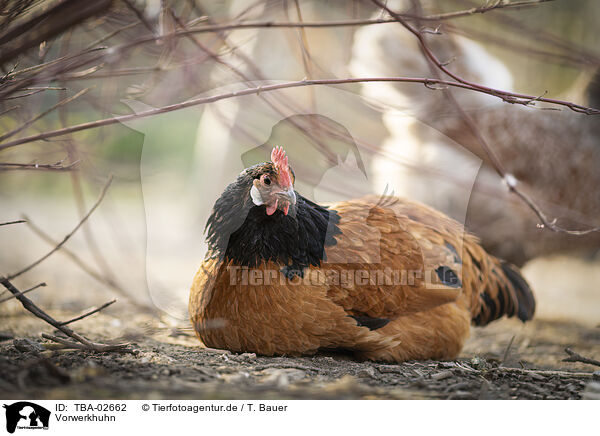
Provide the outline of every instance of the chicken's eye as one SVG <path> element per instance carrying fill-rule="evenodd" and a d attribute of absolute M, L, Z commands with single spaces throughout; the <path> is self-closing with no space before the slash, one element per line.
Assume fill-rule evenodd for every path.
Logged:
<path fill-rule="evenodd" d="M 271 178 L 270 180 L 269 176 L 265 175 L 263 179 L 263 181 L 266 185 L 270 185 L 271 183 Z"/>

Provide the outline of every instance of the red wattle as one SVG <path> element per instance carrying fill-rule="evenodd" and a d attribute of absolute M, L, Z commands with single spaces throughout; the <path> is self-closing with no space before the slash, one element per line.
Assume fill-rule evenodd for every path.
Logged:
<path fill-rule="evenodd" d="M 278 200 L 279 199 L 276 199 L 274 204 L 272 205 L 267 205 L 266 210 L 267 215 L 271 215 L 277 210 Z"/>

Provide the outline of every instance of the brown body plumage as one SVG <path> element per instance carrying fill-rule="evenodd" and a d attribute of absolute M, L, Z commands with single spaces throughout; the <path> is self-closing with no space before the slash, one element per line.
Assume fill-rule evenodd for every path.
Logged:
<path fill-rule="evenodd" d="M 291 262 L 300 273 L 289 273 L 290 263 L 274 256 L 271 252 L 246 265 L 240 264 L 242 257 L 235 252 L 236 236 L 226 237 L 228 247 L 215 245 L 195 276 L 191 290 L 189 308 L 192 322 L 199 337 L 206 346 L 267 355 L 296 355 L 313 353 L 320 349 L 349 349 L 360 357 L 376 360 L 399 361 L 418 359 L 456 357 L 469 333 L 470 324 L 483 325 L 502 316 L 517 316 L 524 321 L 532 317 L 535 305 L 531 291 L 517 269 L 485 253 L 474 236 L 465 234 L 461 225 L 442 214 L 425 206 L 393 197 L 378 198 L 373 196 L 351 201 L 341 202 L 320 210 L 339 216 L 335 228 L 330 226 L 323 243 L 324 253 L 321 260 L 304 263 L 296 260 Z M 299 202 L 290 209 L 297 217 L 288 217 L 286 208 L 272 212 L 268 205 L 251 205 L 253 213 L 266 220 L 258 225 L 265 226 L 301 219 L 302 209 L 313 205 L 297 194 Z M 268 173 L 276 184 L 278 173 L 270 162 L 247 170 L 240 175 L 241 180 L 250 171 L 255 185 Z M 242 245 L 244 255 L 264 243 L 260 237 Z M 217 211 L 207 226 L 210 232 L 223 223 L 223 217 Z M 215 210 L 223 205 L 217 202 Z"/>

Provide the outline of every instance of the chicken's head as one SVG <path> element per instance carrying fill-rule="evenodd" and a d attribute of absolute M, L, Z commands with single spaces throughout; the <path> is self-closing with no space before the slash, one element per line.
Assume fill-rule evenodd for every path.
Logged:
<path fill-rule="evenodd" d="M 253 204 L 259 206 L 264 205 L 266 208 L 266 215 L 273 215 L 277 209 L 281 210 L 286 215 L 288 215 L 290 206 L 294 206 L 296 202 L 296 195 L 293 188 L 294 178 L 293 172 L 289 166 L 287 157 L 282 147 L 276 147 L 272 150 L 271 157 L 271 161 L 257 166 L 253 167 L 253 179 L 250 193 Z"/>

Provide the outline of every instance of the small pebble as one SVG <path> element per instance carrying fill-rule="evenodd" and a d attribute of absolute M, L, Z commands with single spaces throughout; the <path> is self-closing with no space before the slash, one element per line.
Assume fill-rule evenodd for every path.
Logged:
<path fill-rule="evenodd" d="M 242 360 L 253 360 L 257 357 L 255 353 L 243 353 L 239 355 L 239 359 Z"/>
<path fill-rule="evenodd" d="M 367 378 L 376 378 L 376 376 L 375 371 L 373 367 L 369 367 L 362 369 L 358 372 L 358 376 L 360 377 Z"/>

